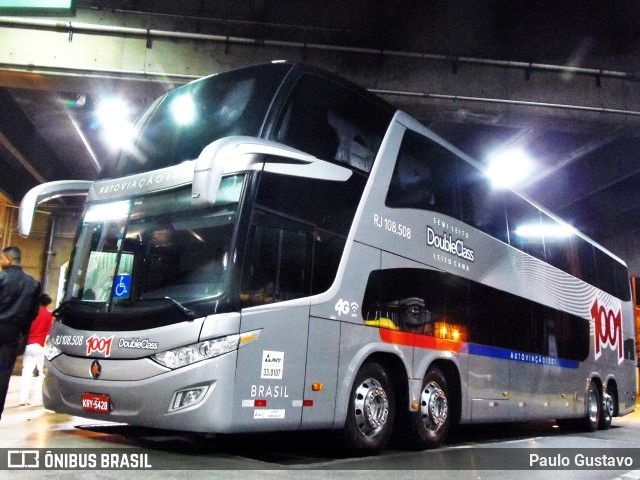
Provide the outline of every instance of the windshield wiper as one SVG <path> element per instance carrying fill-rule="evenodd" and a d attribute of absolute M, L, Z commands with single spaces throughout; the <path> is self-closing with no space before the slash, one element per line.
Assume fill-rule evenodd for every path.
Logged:
<path fill-rule="evenodd" d="M 57 308 L 53 310 L 52 315 L 57 318 L 62 314 L 64 314 L 69 308 L 73 306 L 90 307 L 96 312 L 103 310 L 105 306 L 105 302 L 100 302 L 90 301 L 79 299 L 71 299 L 61 303 Z"/>
<path fill-rule="evenodd" d="M 137 300 L 140 301 L 147 301 L 149 300 L 154 301 L 163 300 L 168 301 L 173 304 L 176 308 L 189 318 L 195 318 L 195 313 L 191 310 L 183 305 L 179 302 L 172 298 L 168 296 L 162 297 L 142 297 Z"/>
<path fill-rule="evenodd" d="M 59 314 L 64 312 L 69 305 L 75 303 L 81 303 L 80 301 L 76 300 L 70 300 L 62 302 L 58 307 L 54 309 L 52 313 L 53 317 L 58 318 Z"/>
<path fill-rule="evenodd" d="M 54 310 L 53 314 L 56 318 L 67 311 L 70 307 L 75 306 L 86 308 L 92 308 L 93 312 L 97 313 L 104 310 L 105 302 L 96 302 L 77 299 L 72 299 L 62 303 Z M 139 298 L 134 302 L 155 301 L 163 301 L 168 302 L 176 308 L 186 317 L 193 320 L 197 315 L 192 310 L 186 307 L 171 297 L 165 296 L 163 297 L 147 297 Z M 131 302 L 128 306 L 132 306 Z"/>

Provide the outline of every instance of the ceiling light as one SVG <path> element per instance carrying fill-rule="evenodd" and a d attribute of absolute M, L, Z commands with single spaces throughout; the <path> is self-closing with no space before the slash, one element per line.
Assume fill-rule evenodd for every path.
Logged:
<path fill-rule="evenodd" d="M 129 143 L 133 134 L 133 126 L 130 119 L 131 113 L 127 102 L 120 98 L 115 98 L 103 99 L 99 104 L 96 112 L 98 117 L 103 136 L 110 146 L 117 148 Z"/>
<path fill-rule="evenodd" d="M 562 224 L 542 224 L 537 223 L 529 225 L 523 225 L 516 228 L 515 232 L 518 236 L 526 238 L 538 238 L 543 237 L 548 239 L 553 238 L 565 238 L 573 235 L 575 231 L 571 226 Z"/>
<path fill-rule="evenodd" d="M 72 108 L 81 108 L 85 106 L 87 101 L 87 94 L 60 93 L 59 96 L 60 101 L 64 106 Z"/>
<path fill-rule="evenodd" d="M 531 171 L 533 166 L 532 162 L 526 153 L 521 150 L 506 150 L 489 159 L 488 168 L 486 174 L 489 178 L 494 186 L 499 187 L 511 187 L 519 183 L 527 177 Z"/>

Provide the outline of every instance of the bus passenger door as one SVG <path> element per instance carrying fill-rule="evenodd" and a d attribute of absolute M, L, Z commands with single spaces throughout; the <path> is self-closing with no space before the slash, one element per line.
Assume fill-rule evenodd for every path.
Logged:
<path fill-rule="evenodd" d="M 307 365 L 302 414 L 302 429 L 321 429 L 332 428 L 335 410 L 335 400 L 337 392 L 338 360 L 340 356 L 340 345 L 341 323 L 339 322 L 316 317 L 312 317 L 309 324 L 309 340 L 307 354 Z"/>
<path fill-rule="evenodd" d="M 234 416 L 240 424 L 256 431 L 289 430 L 299 429 L 302 413 L 303 385 L 304 378 L 309 318 L 309 306 L 289 306 L 285 308 L 253 308 L 242 310 L 241 331 L 261 330 L 256 342 L 239 349 L 236 376 L 236 396 Z"/>
<path fill-rule="evenodd" d="M 239 349 L 236 379 L 236 413 L 242 425 L 250 425 L 251 430 L 265 431 L 283 429 L 290 430 L 300 428 L 309 321 L 309 297 L 313 238 L 312 232 L 309 227 L 269 213 L 256 212 L 250 229 L 247 256 L 243 266 L 240 300 L 243 307 L 241 321 L 241 332 L 259 330 L 259 336 L 256 342 Z"/>

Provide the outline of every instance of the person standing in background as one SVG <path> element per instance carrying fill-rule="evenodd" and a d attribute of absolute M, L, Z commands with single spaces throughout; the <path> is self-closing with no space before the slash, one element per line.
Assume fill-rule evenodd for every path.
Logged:
<path fill-rule="evenodd" d="M 41 392 L 44 376 L 43 370 L 44 362 L 44 345 L 46 337 L 50 331 L 53 319 L 53 313 L 46 308 L 52 303 L 51 297 L 47 294 L 41 294 L 39 303 L 40 305 L 37 317 L 33 322 L 30 329 L 23 358 L 20 399 L 20 405 L 26 405 L 31 403 L 29 398 L 34 371 L 34 367 L 37 367 L 38 375 L 36 383 L 36 391 Z"/>
<path fill-rule="evenodd" d="M 39 282 L 24 272 L 21 266 L 21 250 L 14 246 L 8 246 L 2 252 L 10 263 L 0 271 L 0 417 L 3 411 L 10 380 L 17 356 L 20 355 L 32 322 L 36 316 L 39 308 L 40 286 Z"/>

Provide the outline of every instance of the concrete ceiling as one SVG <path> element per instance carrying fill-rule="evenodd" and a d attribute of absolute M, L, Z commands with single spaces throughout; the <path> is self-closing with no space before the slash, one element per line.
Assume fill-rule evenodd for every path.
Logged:
<path fill-rule="evenodd" d="M 96 123 L 94 106 L 103 96 L 122 94 L 137 115 L 162 92 L 203 75 L 278 58 L 306 61 L 346 77 L 382 95 L 386 100 L 411 114 L 469 154 L 483 162 L 492 151 L 518 145 L 535 158 L 537 172 L 520 190 L 605 245 L 616 237 L 638 234 L 640 219 L 640 84 L 633 73 L 640 68 L 640 4 L 631 1 L 607 2 L 588 0 L 573 8 L 550 1 L 488 1 L 456 0 L 388 2 L 365 0 L 319 2 L 263 0 L 249 2 L 189 0 L 78 1 L 74 19 L 0 17 L 0 191 L 17 203 L 28 189 L 41 182 L 69 178 L 93 179 L 112 152 L 101 137 Z"/>

